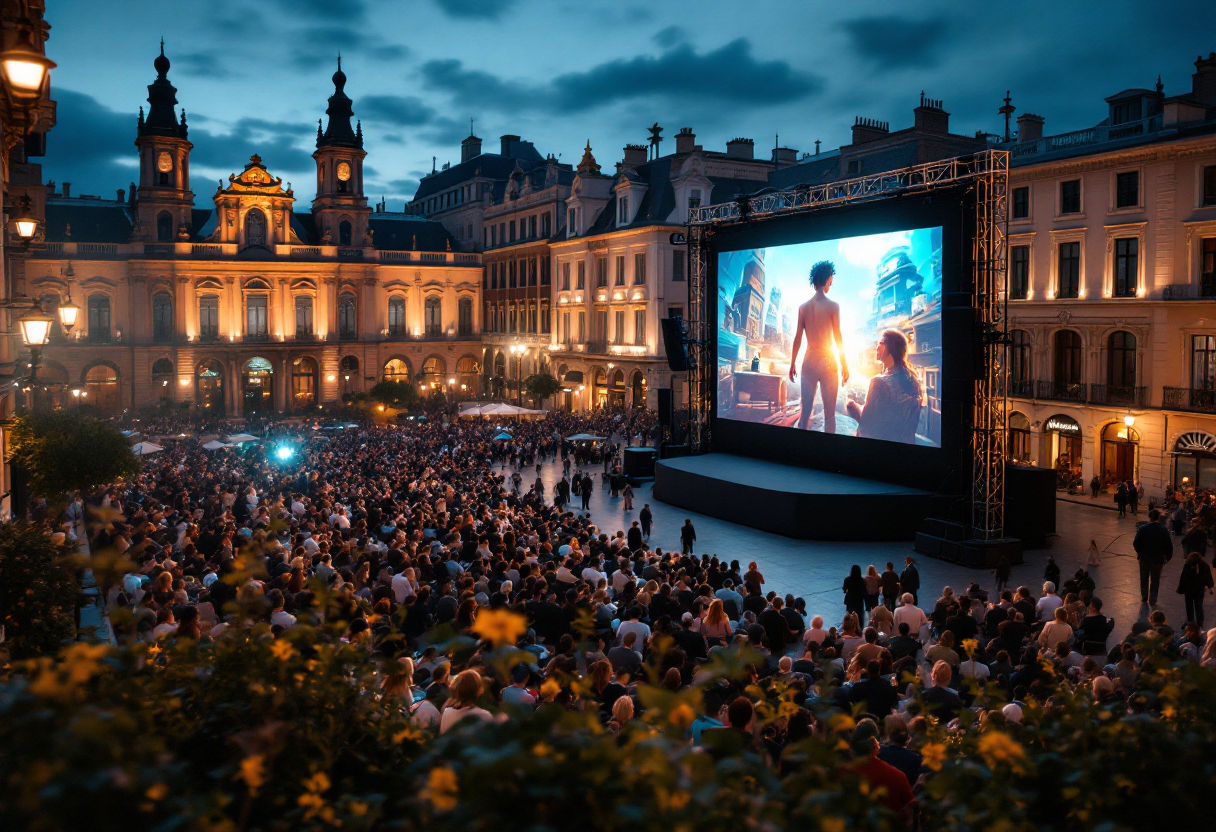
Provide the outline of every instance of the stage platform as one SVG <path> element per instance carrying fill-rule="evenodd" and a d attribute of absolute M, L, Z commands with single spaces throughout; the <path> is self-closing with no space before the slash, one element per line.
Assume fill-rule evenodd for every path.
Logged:
<path fill-rule="evenodd" d="M 654 499 L 698 513 L 797 539 L 852 541 L 912 541 L 925 518 L 931 516 L 936 499 L 931 492 L 856 477 L 751 458 L 717 453 L 660 460 L 655 467 Z"/>

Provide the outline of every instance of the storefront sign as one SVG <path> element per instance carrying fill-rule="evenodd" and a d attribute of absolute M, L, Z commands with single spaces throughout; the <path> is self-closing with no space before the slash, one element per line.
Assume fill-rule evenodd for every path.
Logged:
<path fill-rule="evenodd" d="M 1080 434 L 1080 425 L 1067 417 L 1058 416 L 1048 419 L 1045 425 L 1045 430 L 1049 432 L 1053 432 L 1073 434 Z"/>

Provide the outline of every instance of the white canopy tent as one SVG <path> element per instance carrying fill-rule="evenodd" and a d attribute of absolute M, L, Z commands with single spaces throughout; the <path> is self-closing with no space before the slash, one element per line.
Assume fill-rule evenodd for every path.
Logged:
<path fill-rule="evenodd" d="M 163 451 L 163 447 L 152 442 L 144 441 L 132 445 L 132 451 L 135 455 L 140 456 L 148 455 Z"/>

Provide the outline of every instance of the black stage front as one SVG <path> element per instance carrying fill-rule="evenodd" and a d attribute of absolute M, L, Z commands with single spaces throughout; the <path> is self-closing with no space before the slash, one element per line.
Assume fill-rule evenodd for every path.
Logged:
<path fill-rule="evenodd" d="M 658 461 L 652 495 L 657 500 L 709 516 L 798 539 L 873 541 L 913 540 L 924 519 L 932 514 L 933 493 L 856 477 L 726 454 L 713 453 Z"/>

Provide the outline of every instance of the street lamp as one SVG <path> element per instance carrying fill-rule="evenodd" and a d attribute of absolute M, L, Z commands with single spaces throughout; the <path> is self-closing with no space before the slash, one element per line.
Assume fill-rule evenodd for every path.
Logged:
<path fill-rule="evenodd" d="M 42 348 L 48 343 L 51 329 L 55 319 L 35 308 L 31 310 L 17 320 L 24 345 L 30 349 L 32 357 L 30 383 L 35 381 Z"/>
<path fill-rule="evenodd" d="M 43 90 L 49 70 L 56 68 L 56 64 L 45 56 L 36 46 L 34 42 L 33 26 L 27 17 L 20 22 L 18 38 L 12 46 L 0 54 L 0 68 L 8 91 L 13 98 L 23 106 L 27 106 L 42 97 Z"/>
<path fill-rule="evenodd" d="M 527 347 L 522 344 L 510 344 L 509 349 L 514 358 L 516 373 L 517 405 L 522 406 L 521 367 L 523 354 L 527 352 Z"/>
<path fill-rule="evenodd" d="M 81 308 L 76 304 L 72 302 L 70 292 L 69 292 L 66 303 L 62 304 L 57 308 L 61 326 L 66 333 L 70 333 L 76 323 Z"/>
<path fill-rule="evenodd" d="M 30 243 L 36 235 L 38 223 L 31 210 L 31 202 L 28 196 L 22 195 L 19 200 L 17 211 L 13 219 L 13 226 L 16 237 L 21 241 L 22 249 L 28 249 Z"/>

